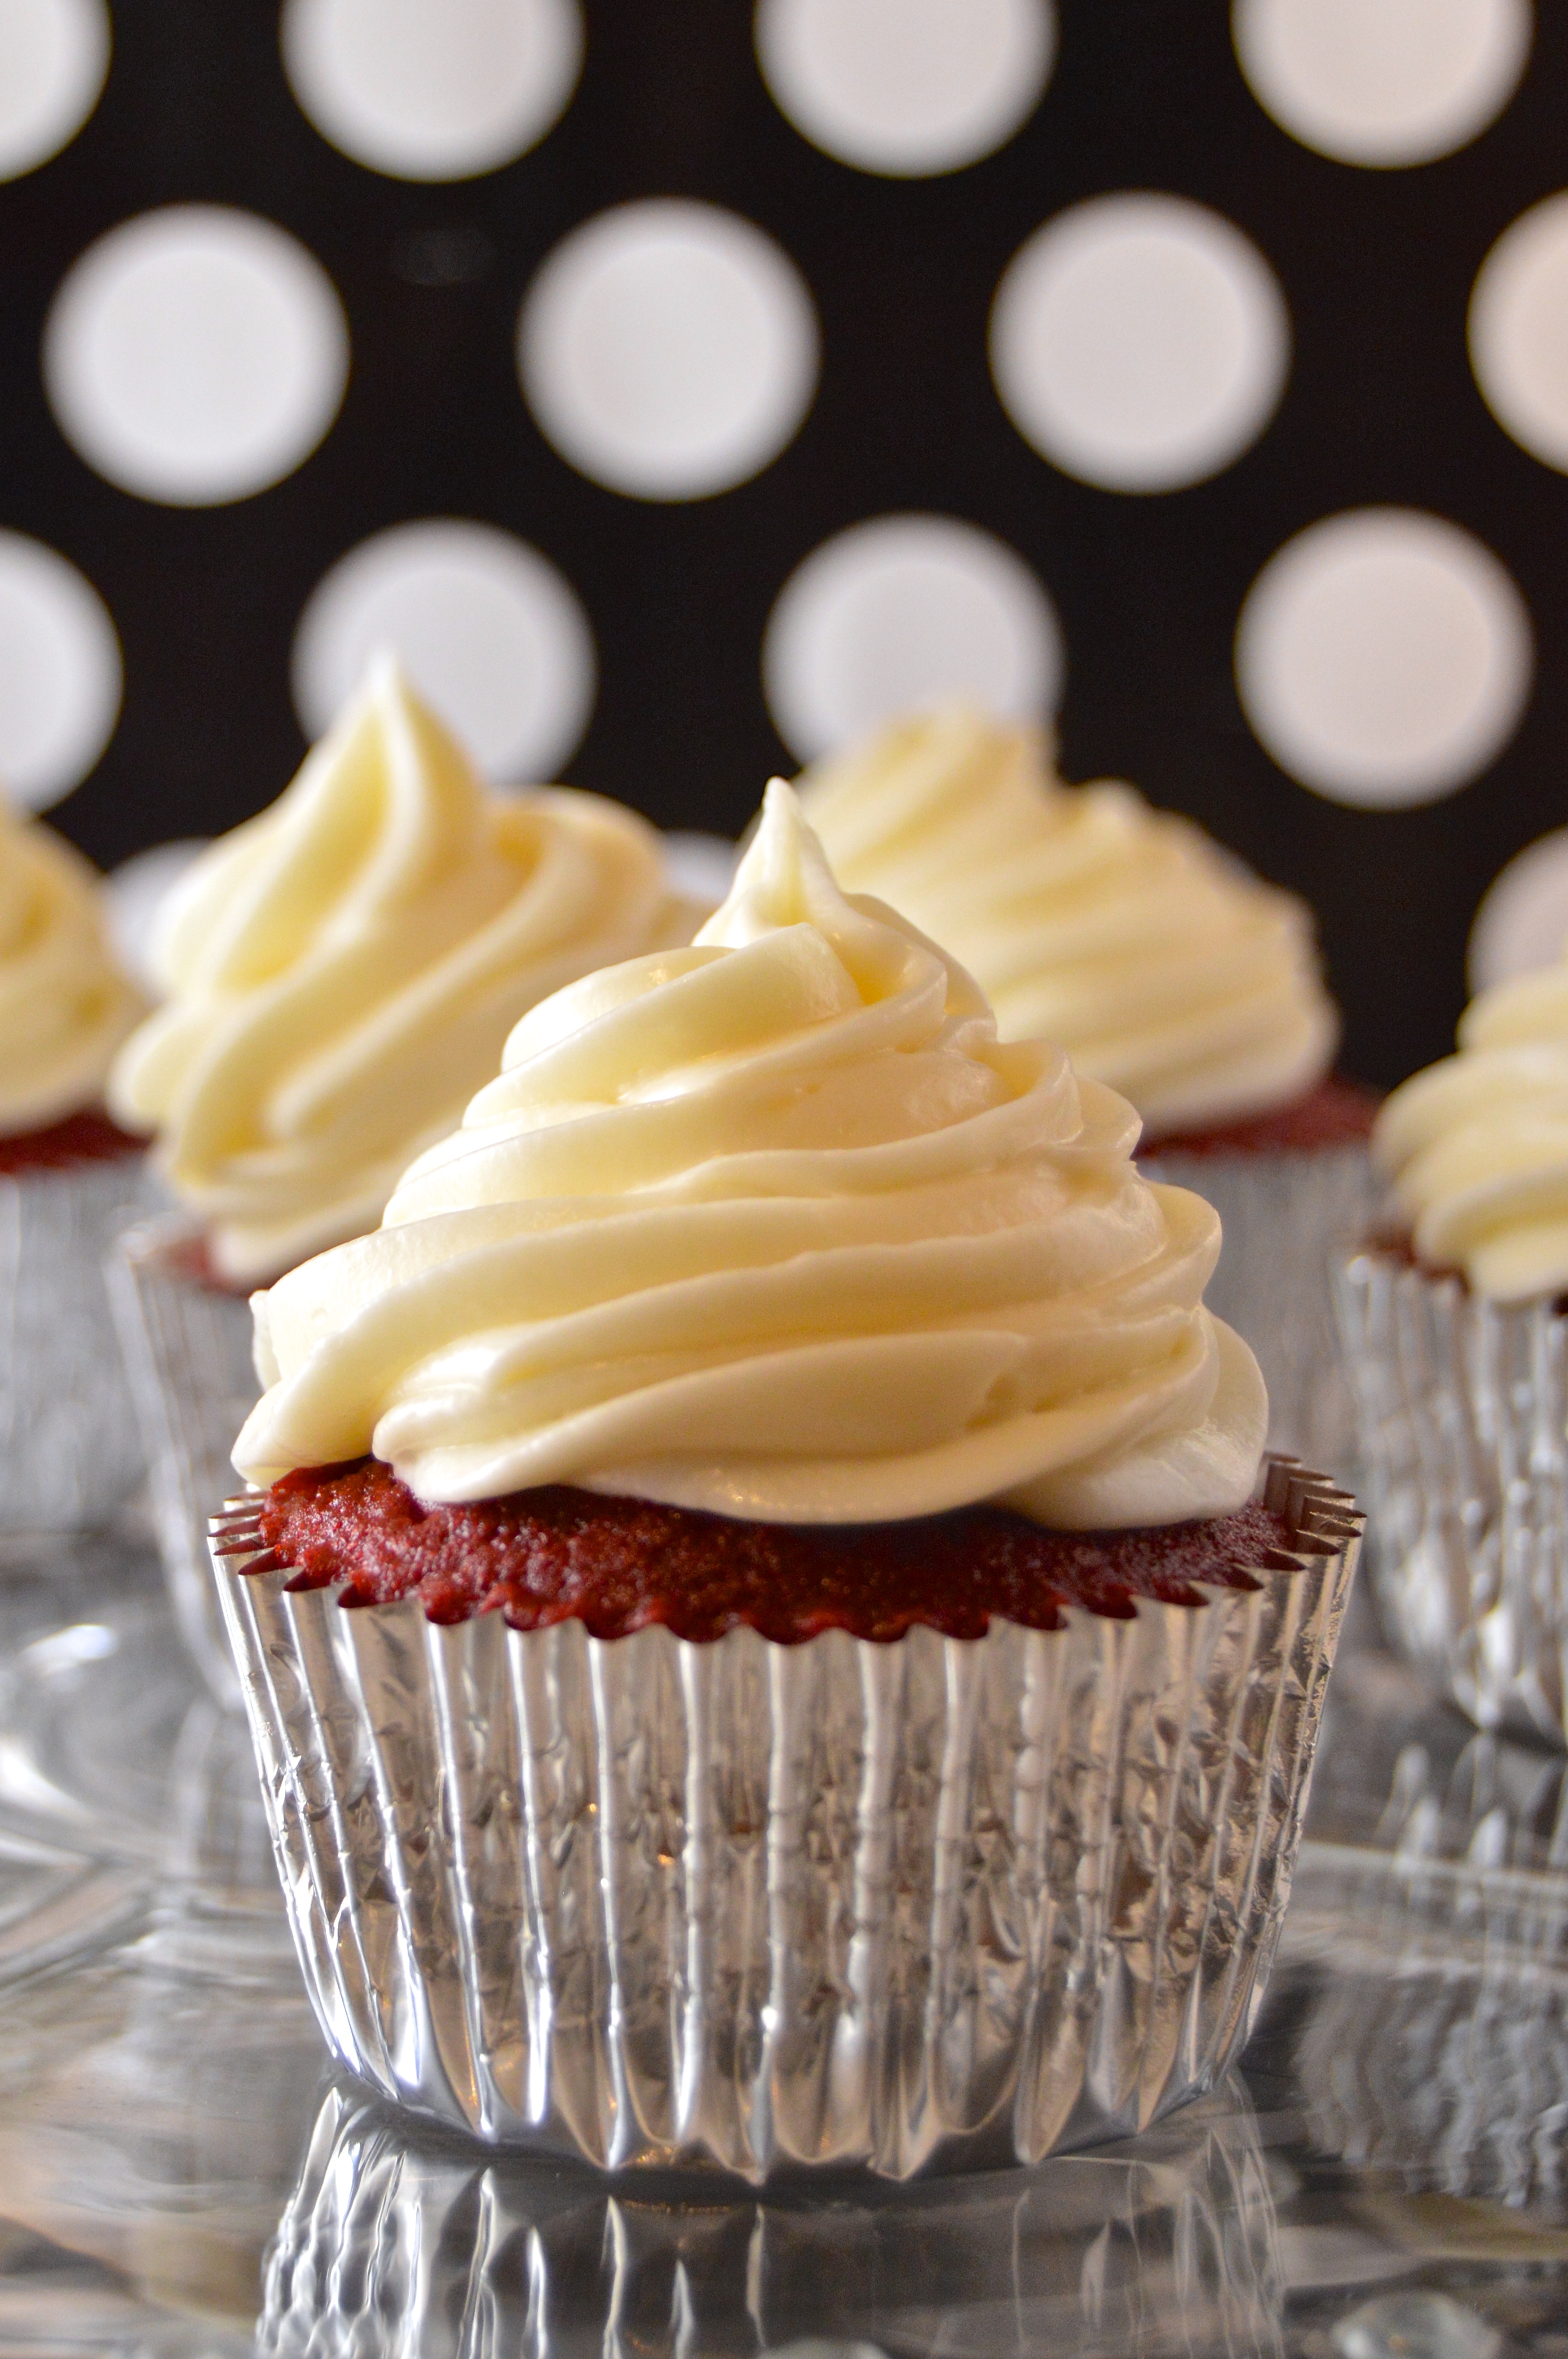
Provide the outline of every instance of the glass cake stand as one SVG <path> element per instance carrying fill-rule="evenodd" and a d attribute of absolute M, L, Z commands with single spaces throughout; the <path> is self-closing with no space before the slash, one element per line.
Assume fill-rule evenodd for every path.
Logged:
<path fill-rule="evenodd" d="M 8 1549 L 0 1608 L 0 2359 L 114 2354 L 135 2359 L 236 2359 L 256 2352 L 360 2359 L 1020 2359 L 1020 2354 L 1193 2359 L 1568 2359 L 1568 1765 L 1546 1753 L 1477 1736 L 1383 1652 L 1358 1604 L 1336 1674 L 1306 1846 L 1263 2019 L 1239 2070 L 1213 2095 L 1141 2140 L 1016 2170 L 888 2189 L 856 2179 L 759 2196 L 690 2180 L 609 2183 L 571 2166 L 494 2154 L 407 2126 L 327 2066 L 287 1941 L 244 1734 L 187 1669 L 150 1556 L 131 1539 Z"/>

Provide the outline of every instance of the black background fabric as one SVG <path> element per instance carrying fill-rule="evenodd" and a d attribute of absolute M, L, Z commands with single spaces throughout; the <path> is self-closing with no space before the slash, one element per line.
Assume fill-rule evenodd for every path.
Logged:
<path fill-rule="evenodd" d="M 916 508 L 967 517 L 1011 542 L 1046 582 L 1065 630 L 1068 682 L 1059 731 L 1066 776 L 1125 775 L 1313 900 L 1346 1024 L 1346 1069 L 1389 1082 L 1447 1048 L 1463 998 L 1465 939 L 1484 888 L 1512 853 L 1563 821 L 1568 613 L 1562 548 L 1568 481 L 1517 449 L 1487 414 L 1466 363 L 1465 310 L 1476 271 L 1502 229 L 1567 178 L 1568 9 L 1543 7 L 1521 90 L 1487 134 L 1454 157 L 1408 170 L 1363 169 L 1314 156 L 1271 122 L 1241 80 L 1223 0 L 1061 0 L 1057 65 L 1038 112 L 999 155 L 935 179 L 879 179 L 820 154 L 776 110 L 756 69 L 746 0 L 587 0 L 587 65 L 564 118 L 532 154 L 481 179 L 433 188 L 381 177 L 336 152 L 302 115 L 284 78 L 271 0 L 119 0 L 113 71 L 93 117 L 58 158 L 0 190 L 0 521 L 60 549 L 102 592 L 122 637 L 126 690 L 119 728 L 95 772 L 49 816 L 104 865 L 166 837 L 222 831 L 274 799 L 301 756 L 287 665 L 299 609 L 327 568 L 365 535 L 402 520 L 450 514 L 497 523 L 557 562 L 586 605 L 599 647 L 600 699 L 568 775 L 673 825 L 740 832 L 771 768 L 793 766 L 767 716 L 758 663 L 767 613 L 792 568 L 825 538 L 866 516 Z M 343 412 L 320 448 L 285 482 L 254 498 L 203 511 L 150 505 L 103 482 L 64 442 L 47 407 L 38 363 L 45 311 L 65 271 L 95 235 L 150 206 L 204 200 L 247 207 L 295 232 L 328 268 L 347 308 L 353 363 Z M 519 395 L 513 349 L 519 302 L 536 266 L 568 230 L 610 203 L 656 193 L 704 197 L 752 218 L 782 244 L 807 278 L 823 323 L 823 379 L 804 429 L 773 465 L 736 491 L 680 506 L 630 500 L 580 477 L 542 440 Z M 1217 208 L 1255 240 L 1292 310 L 1294 362 L 1281 409 L 1255 448 L 1212 482 L 1171 495 L 1116 495 L 1059 475 L 1017 436 L 989 383 L 985 329 L 998 277 L 1024 238 L 1065 204 L 1128 188 L 1184 193 Z M 1343 508 L 1378 502 L 1429 508 L 1476 532 L 1508 565 L 1531 609 L 1538 675 L 1522 726 L 1494 768 L 1459 794 L 1402 812 L 1342 809 L 1289 780 L 1250 736 L 1232 681 L 1234 623 L 1258 570 L 1294 530 Z"/>

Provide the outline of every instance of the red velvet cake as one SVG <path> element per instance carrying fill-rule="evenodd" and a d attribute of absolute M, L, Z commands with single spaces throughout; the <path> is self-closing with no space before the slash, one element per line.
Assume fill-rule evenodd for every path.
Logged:
<path fill-rule="evenodd" d="M 1033 1628 L 1059 1629 L 1068 1603 L 1113 1618 L 1130 1618 L 1137 1597 L 1192 1607 L 1206 1602 L 1196 1583 L 1243 1592 L 1259 1586 L 1249 1568 L 1267 1567 L 1292 1546 L 1284 1517 L 1255 1502 L 1228 1516 L 1175 1526 L 1096 1533 L 1049 1531 L 1017 1514 L 988 1506 L 877 1526 L 768 1525 L 562 1486 L 541 1487 L 469 1506 L 427 1506 L 384 1463 L 369 1457 L 346 1466 L 301 1471 L 282 1478 L 258 1503 L 262 1555 L 245 1570 L 296 1569 L 295 1589 L 345 1582 L 341 1603 L 365 1606 L 418 1597 L 429 1620 L 451 1624 L 496 1609 L 521 1631 L 578 1617 L 597 1638 L 618 1637 L 654 1623 L 690 1641 L 708 1642 L 742 1625 L 780 1644 L 800 1644 L 830 1628 L 886 1643 L 921 1624 L 954 1638 L 982 1638 L 992 1615 Z"/>
<path fill-rule="evenodd" d="M 146 1142 L 120 1129 L 106 1114 L 81 1111 L 41 1130 L 0 1136 L 0 1174 L 15 1175 L 33 1170 L 67 1169 L 85 1163 L 118 1159 L 142 1152 Z"/>
<path fill-rule="evenodd" d="M 1197 1156 L 1217 1156 L 1316 1152 L 1367 1143 L 1382 1101 L 1379 1093 L 1361 1083 L 1331 1075 L 1302 1098 L 1260 1115 L 1191 1132 L 1168 1133 L 1143 1138 L 1139 1148 L 1141 1156 L 1171 1151 Z"/>

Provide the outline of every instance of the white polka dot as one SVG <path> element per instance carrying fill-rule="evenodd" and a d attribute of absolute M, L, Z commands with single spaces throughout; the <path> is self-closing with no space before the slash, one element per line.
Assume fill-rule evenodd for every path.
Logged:
<path fill-rule="evenodd" d="M 1000 280 L 992 311 L 989 358 L 998 392 L 1017 429 L 1042 455 L 1065 473 L 1104 488 L 1140 493 L 1165 491 L 1202 481 L 1236 460 L 1260 434 L 1280 399 L 1290 364 L 1290 319 L 1275 277 L 1255 246 L 1226 219 L 1182 198 L 1134 193 L 1092 199 L 1050 220 L 1022 246 Z"/>
<path fill-rule="evenodd" d="M 144 497 L 177 506 L 217 505 L 253 495 L 289 474 L 326 435 L 341 402 L 350 361 L 346 324 L 333 284 L 309 253 L 284 230 L 253 214 L 220 206 L 181 205 L 143 214 L 102 236 L 72 267 L 56 296 L 45 331 L 44 359 L 48 392 L 59 425 L 84 459 L 110 481 Z"/>
<path fill-rule="evenodd" d="M 1453 152 L 1473 139 L 1495 119 L 1512 96 L 1528 58 L 1533 29 L 1531 0 L 1233 0 L 1233 38 L 1241 67 L 1258 102 L 1286 132 L 1318 153 L 1355 165 L 1389 168 L 1419 164 Z"/>
<path fill-rule="evenodd" d="M 1238 625 L 1236 659 L 1238 689 L 1252 729 L 1277 762 L 1300 782 L 1336 801 L 1368 808 L 1409 806 L 1436 799 L 1471 780 L 1494 760 L 1515 731 L 1529 698 L 1533 659 L 1530 615 L 1512 579 L 1490 550 L 1466 532 L 1439 517 L 1411 510 L 1372 507 L 1329 517 L 1297 535 L 1270 561 L 1249 592 Z"/>
<path fill-rule="evenodd" d="M 668 874 L 677 889 L 696 901 L 718 904 L 729 896 L 738 859 L 738 847 L 732 841 L 708 832 L 666 832 L 664 840 Z"/>
<path fill-rule="evenodd" d="M 1064 663 L 1060 629 L 1049 597 L 1033 571 L 1006 543 L 971 525 L 936 515 L 895 515 L 871 519 L 837 535 L 808 557 L 787 582 L 770 616 L 763 650 L 764 690 L 778 730 L 800 761 L 808 760 L 900 713 L 962 696 L 1002 715 L 1030 716 L 1055 709 Z"/>
<path fill-rule="evenodd" d="M 357 686 L 373 654 L 388 647 L 401 657 L 417 688 L 457 732 L 479 765 L 494 779 L 506 782 L 548 780 L 579 743 L 592 708 L 597 680 L 592 635 L 578 598 L 558 571 L 532 547 L 491 526 L 437 518 L 394 527 L 359 544 L 330 570 L 306 603 L 292 658 L 295 701 L 308 736 L 319 736 Z"/>
<path fill-rule="evenodd" d="M 107 74 L 111 52 L 110 21 L 104 0 L 0 0 L 0 180 L 28 172 L 60 151 L 79 131 L 96 105 Z"/>
<path fill-rule="evenodd" d="M 150 958 L 154 932 L 164 900 L 210 840 L 201 837 L 167 842 L 130 856 L 107 876 L 103 889 L 111 935 L 120 962 L 151 996 L 161 995 Z"/>
<path fill-rule="evenodd" d="M 322 136 L 358 162 L 393 177 L 419 181 L 454 180 L 498 168 L 530 149 L 557 120 L 573 94 L 582 61 L 583 34 L 579 0 L 287 0 L 282 21 L 283 59 L 296 98 Z"/>
<path fill-rule="evenodd" d="M 812 402 L 818 371 L 818 333 L 812 299 L 793 263 L 767 235 L 740 216 L 704 202 L 660 199 L 628 204 L 600 214 L 571 233 L 546 260 L 527 294 L 518 330 L 518 364 L 526 398 L 540 428 L 568 462 L 619 493 L 661 501 L 695 498 L 723 491 L 761 472 L 792 439 Z"/>
<path fill-rule="evenodd" d="M 1568 471 L 1568 193 L 1561 193 L 1538 203 L 1514 223 L 1494 245 L 1477 277 L 1470 306 L 1468 332 L 1472 364 L 1483 396 L 1502 427 L 1534 457 L 1559 470 Z"/>
<path fill-rule="evenodd" d="M 15 532 L 0 531 L 0 788 L 27 808 L 41 810 L 69 792 L 92 769 L 113 734 L 120 709 L 123 677 L 118 638 L 107 610 L 95 590 L 71 564 L 49 547 Z"/>
<path fill-rule="evenodd" d="M 1010 140 L 1037 104 L 1054 65 L 1057 27 L 1051 0 L 759 0 L 754 27 L 759 63 L 776 104 L 806 138 L 838 159 L 870 171 L 900 178 L 938 174 L 972 164 Z"/>
<path fill-rule="evenodd" d="M 1568 827 L 1551 832 L 1515 856 L 1498 875 L 1481 902 L 1470 932 L 1468 966 L 1473 993 L 1558 962 L 1568 941 Z"/>

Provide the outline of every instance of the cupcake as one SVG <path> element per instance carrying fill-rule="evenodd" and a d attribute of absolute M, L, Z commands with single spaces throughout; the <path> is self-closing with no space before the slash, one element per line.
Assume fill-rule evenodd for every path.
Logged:
<path fill-rule="evenodd" d="M 878 2353 L 1029 2351 L 1077 2359 L 1116 2351 L 1278 2354 L 1282 2304 L 1275 2209 L 1257 2122 L 1242 2085 L 1237 2082 L 1130 2147 L 1057 2158 L 1029 2177 L 979 2175 L 903 2191 L 896 2205 L 844 2187 L 792 2190 L 783 2200 L 704 2189 L 693 2202 L 594 2181 L 538 2157 L 498 2155 L 410 2129 L 373 2101 L 337 2085 L 323 2099 L 299 2178 L 267 2255 L 257 2350 L 268 2359 L 363 2359 L 363 2354 L 637 2354 L 746 2359 L 769 2352 L 817 2359 Z M 483 2343 L 461 2329 L 483 2321 Z"/>
<path fill-rule="evenodd" d="M 256 1396 L 246 1294 L 321 1248 L 373 1227 L 409 1158 L 452 1128 L 521 1013 L 586 971 L 688 934 L 697 917 L 670 891 L 655 832 L 619 805 L 571 790 L 493 793 L 389 659 L 384 659 L 277 803 L 201 853 L 164 903 L 153 952 L 166 1003 L 132 1036 L 113 1070 L 110 1097 L 120 1118 L 156 1133 L 155 1165 L 185 1217 L 128 1242 L 119 1285 L 124 1330 L 143 1379 L 163 1548 L 183 1629 L 220 1685 L 232 1680 L 207 1568 L 204 1522 L 241 1422 Z"/>
<path fill-rule="evenodd" d="M 1269 1386 L 1274 1443 L 1348 1473 L 1356 1460 L 1348 1399 L 1339 1376 L 1325 1272 L 1331 1249 L 1360 1233 L 1369 1203 L 1366 1146 L 1376 1098 L 1332 1075 L 1340 1022 L 1322 980 L 1310 911 L 1295 897 L 1263 883 L 1188 820 L 1152 809 L 1127 784 L 1067 787 L 1054 777 L 1041 732 L 1000 724 L 958 706 L 895 723 L 869 743 L 814 766 L 800 782 L 806 810 L 844 885 L 880 895 L 962 960 L 990 996 L 1002 1038 L 1043 1036 L 1064 1045 L 1078 1071 L 1122 1093 L 1143 1117 L 1142 1156 L 1220 1211 L 1227 1244 L 1210 1299 L 1257 1351 Z"/>
<path fill-rule="evenodd" d="M 97 873 L 60 837 L 0 801 L 0 1321 L 6 1340 L 0 1356 L 0 1531 L 71 1530 L 103 1524 L 137 1484 L 145 1463 L 131 1397 L 122 1370 L 103 1273 L 104 1256 L 139 1192 L 141 1140 L 120 1130 L 103 1113 L 104 1081 L 114 1053 L 140 1011 L 138 998 L 112 955 Z"/>
<path fill-rule="evenodd" d="M 898 2179 L 946 2162 L 1009 2162 L 1141 2129 L 1214 2081 L 1249 2027 L 1288 1893 L 1308 1769 L 1356 1546 L 1349 1500 L 1287 1462 L 1259 1474 L 1268 1404 L 1252 1354 L 1203 1304 L 1220 1226 L 1207 1204 L 1137 1172 L 1133 1110 L 1044 1042 L 1004 1044 L 973 980 L 887 908 L 841 895 L 788 788 L 776 781 L 730 899 L 689 948 L 644 955 L 573 984 L 524 1016 L 460 1130 L 409 1168 L 377 1232 L 306 1263 L 256 1299 L 258 1362 L 268 1386 L 234 1452 L 254 1490 L 217 1521 L 213 1545 L 296 1937 L 322 2027 L 339 2059 L 399 2104 L 470 2129 L 618 2167 L 706 2161 L 757 2180 L 792 2165 L 860 2164 Z"/>
<path fill-rule="evenodd" d="M 1376 1538 L 1374 1591 L 1388 1636 L 1481 1726 L 1528 1730 L 1568 1745 L 1564 1667 L 1568 1643 L 1568 962 L 1482 993 L 1461 1019 L 1457 1053 L 1415 1076 L 1390 1097 L 1374 1132 L 1373 1155 L 1390 1189 L 1390 1225 L 1345 1259 L 1336 1288 L 1350 1370 L 1360 1412 Z"/>

